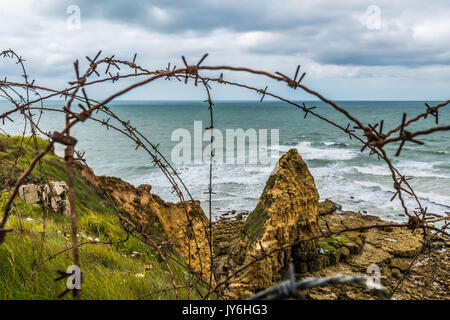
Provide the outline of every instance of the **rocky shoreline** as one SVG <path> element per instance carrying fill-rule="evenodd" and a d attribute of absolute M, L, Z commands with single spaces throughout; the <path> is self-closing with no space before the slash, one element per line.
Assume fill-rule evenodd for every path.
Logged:
<path fill-rule="evenodd" d="M 436 237 L 429 248 L 424 246 L 421 231 L 395 227 L 395 222 L 384 221 L 378 217 L 357 212 L 342 211 L 340 207 L 329 200 L 319 203 L 313 179 L 297 151 L 291 150 L 280 159 L 279 166 L 270 176 L 256 208 L 250 213 L 231 213 L 220 218 L 214 225 L 214 265 L 217 282 L 226 281 L 223 294 L 230 299 L 245 298 L 260 290 L 270 287 L 287 278 L 287 262 L 294 262 L 298 278 L 317 276 L 330 276 L 339 273 L 372 275 L 367 273 L 369 267 L 379 269 L 379 280 L 392 293 L 397 286 L 392 299 L 450 299 L 448 265 L 450 256 L 448 250 L 450 243 L 447 239 Z M 302 293 L 308 299 L 372 299 L 376 297 L 366 288 L 352 284 L 345 284 L 311 289 Z M 389 227 L 378 227 L 344 232 L 305 242 L 300 246 L 292 246 L 254 264 L 231 279 L 227 279 L 243 266 L 262 254 L 281 245 L 312 237 L 332 231 L 353 229 L 375 225 L 389 225 Z"/>
<path fill-rule="evenodd" d="M 450 242 L 441 238 L 436 238 L 432 244 L 431 250 L 423 247 L 422 236 L 419 230 L 413 231 L 402 228 L 391 228 L 375 229 L 346 232 L 338 236 L 325 238 L 319 242 L 320 252 L 320 262 L 317 266 L 317 270 L 297 272 L 297 278 L 318 277 L 331 276 L 340 273 L 352 275 L 363 274 L 368 275 L 367 270 L 369 266 L 376 265 L 380 267 L 380 277 L 382 285 L 392 292 L 400 281 L 402 282 L 391 299 L 407 300 L 412 299 L 450 299 L 450 274 L 448 267 L 450 260 L 449 248 Z M 236 214 L 230 214 L 217 220 L 214 225 L 214 231 L 215 273 L 217 281 L 223 280 L 243 264 L 244 260 L 241 240 L 239 236 L 240 229 L 244 223 L 244 218 L 247 212 Z M 307 290 L 301 293 L 308 299 L 330 300 L 341 299 L 373 299 L 377 297 L 367 289 L 355 284 L 328 286 Z M 319 225 L 324 228 L 328 225 L 332 230 L 342 228 L 342 222 L 347 226 L 355 226 L 379 224 L 387 223 L 375 216 L 348 211 L 331 210 L 321 212 L 319 219 Z M 230 298 L 237 298 L 226 289 L 235 281 L 231 280 L 226 283 L 224 293 Z M 420 253 L 413 266 L 408 270 L 410 264 L 418 252 Z M 329 205 L 329 201 L 320 203 L 324 205 Z M 284 279 L 288 277 L 286 272 Z"/>

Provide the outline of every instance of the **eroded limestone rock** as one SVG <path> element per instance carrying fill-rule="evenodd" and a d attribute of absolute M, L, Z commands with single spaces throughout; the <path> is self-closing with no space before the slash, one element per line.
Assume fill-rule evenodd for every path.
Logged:
<path fill-rule="evenodd" d="M 390 292 L 396 288 L 399 280 L 408 272 L 408 276 L 403 281 L 393 298 L 400 299 L 449 299 L 448 287 L 450 282 L 448 263 L 450 255 L 448 250 L 449 244 L 437 238 L 432 241 L 432 251 L 423 248 L 423 236 L 420 229 L 413 230 L 393 227 L 390 228 L 373 228 L 365 230 L 347 232 L 331 237 L 335 239 L 340 237 L 346 241 L 320 240 L 320 248 L 324 247 L 322 241 L 323 241 L 335 249 L 328 248 L 330 252 L 339 249 L 341 258 L 334 264 L 325 265 L 319 271 L 306 273 L 303 277 L 310 276 L 330 276 L 338 273 L 353 274 L 367 274 L 368 267 L 375 265 L 380 268 L 380 281 Z M 390 224 L 394 222 L 384 221 L 378 217 L 348 211 L 338 215 L 332 214 L 319 217 L 319 228 L 326 229 L 326 224 L 333 230 L 343 229 L 343 225 L 350 227 Z M 347 284 L 338 286 L 329 286 L 329 290 L 339 299 L 372 299 L 376 296 L 367 289 L 356 285 Z M 306 297 L 312 299 L 330 299 L 330 292 L 325 292 L 319 287 L 302 292 Z M 344 258 L 341 249 L 351 247 L 355 249 L 350 254 Z M 419 251 L 421 253 L 409 272 L 408 269 Z M 320 253 L 319 261 L 324 259 L 324 254 Z"/>
<path fill-rule="evenodd" d="M 187 263 L 190 254 L 191 267 L 197 272 L 203 274 L 205 278 L 209 275 L 211 258 L 209 246 L 208 229 L 209 222 L 198 201 L 194 202 L 188 201 L 185 202 L 186 207 L 181 203 L 174 203 L 166 202 L 156 195 L 151 192 L 151 185 L 143 185 L 136 187 L 116 177 L 110 177 L 100 176 L 90 180 L 112 197 L 115 203 L 129 215 L 135 223 L 142 227 L 145 232 L 154 239 L 160 238 L 162 240 L 167 239 L 172 246 L 184 259 Z M 86 171 L 85 174 L 93 174 Z M 189 219 L 193 225 L 189 225 Z"/>
<path fill-rule="evenodd" d="M 318 203 L 319 195 L 315 185 L 314 180 L 307 167 L 296 149 L 291 149 L 280 159 L 278 165 L 267 180 L 264 190 L 256 207 L 249 215 L 241 229 L 242 237 L 246 245 L 245 251 L 245 264 L 255 259 L 251 256 L 257 256 L 276 248 L 299 240 L 312 238 L 317 234 L 318 220 Z M 318 254 L 319 249 L 316 241 L 306 241 L 292 247 L 289 247 L 253 264 L 243 272 L 241 276 L 232 281 L 228 289 L 230 297 L 243 298 L 256 291 L 269 287 L 274 283 L 283 279 L 288 268 L 289 261 L 293 259 L 297 270 L 308 270 L 314 267 Z"/>
<path fill-rule="evenodd" d="M 337 211 L 342 209 L 342 207 L 328 199 L 326 199 L 326 200 L 319 203 L 319 216 L 331 214 L 336 212 Z"/>
<path fill-rule="evenodd" d="M 319 258 L 310 260 L 306 265 L 309 271 L 297 275 L 299 279 L 311 276 L 330 276 L 338 273 L 351 274 L 368 274 L 368 267 L 379 266 L 381 283 L 391 292 L 406 273 L 416 254 L 422 252 L 395 295 L 395 299 L 449 299 L 450 278 L 448 269 L 450 240 L 438 237 L 432 241 L 432 251 L 423 249 L 423 236 L 420 229 L 412 230 L 394 227 L 371 227 L 378 225 L 394 224 L 371 215 L 348 211 L 337 211 L 319 216 L 316 228 L 325 233 L 330 229 L 334 232 L 345 229 L 355 229 L 321 238 L 316 244 Z M 293 224 L 291 219 L 294 214 L 290 202 L 294 197 L 283 198 L 282 191 L 276 192 L 278 178 L 270 177 L 258 205 L 265 209 L 255 213 L 266 213 L 254 216 L 256 208 L 242 226 L 244 221 L 224 219 L 217 222 L 214 230 L 215 247 L 217 255 L 215 259 L 217 280 L 222 281 L 252 259 L 249 255 L 258 255 L 261 242 L 266 252 L 278 244 L 278 239 L 287 239 L 289 234 L 283 228 L 283 224 L 292 228 Z M 264 260 L 256 263 L 236 278 L 232 278 L 226 285 L 225 295 L 231 298 L 245 298 L 260 289 L 271 287 L 274 283 L 287 278 L 283 273 L 286 263 L 293 255 L 292 250 L 277 253 L 276 258 Z M 368 289 L 356 284 L 344 284 L 311 289 L 302 292 L 308 299 L 374 299 L 375 297 Z M 292 174 L 281 171 L 285 180 Z M 238 231 L 247 227 L 246 237 Z M 283 206 L 278 199 L 285 199 L 284 205 L 286 209 L 282 211 Z M 251 222 L 261 222 L 251 227 L 247 224 Z M 269 209 L 276 207 L 280 208 L 277 213 Z M 284 220 L 279 212 L 287 214 Z M 359 231 L 357 227 L 370 227 Z M 255 235 L 249 242 L 249 235 Z M 267 239 L 270 230 L 272 237 Z"/>

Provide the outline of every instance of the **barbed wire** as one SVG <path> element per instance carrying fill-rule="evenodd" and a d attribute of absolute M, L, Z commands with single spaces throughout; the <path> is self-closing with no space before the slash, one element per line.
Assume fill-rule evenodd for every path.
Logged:
<path fill-rule="evenodd" d="M 13 115 L 22 114 L 24 126 L 18 154 L 13 163 L 1 160 L 10 168 L 8 173 L 2 177 L 3 188 L 11 191 L 4 208 L 0 226 L 0 245 L 12 230 L 6 226 L 19 188 L 32 174 L 37 164 L 43 174 L 42 158 L 58 144 L 65 146 L 64 158 L 68 177 L 72 243 L 57 255 L 71 251 L 74 264 L 80 266 L 78 247 L 87 243 L 79 244 L 77 238 L 77 219 L 75 187 L 73 181 L 73 167 L 75 160 L 87 164 L 83 154 L 74 149 L 78 141 L 71 135 L 71 128 L 89 119 L 126 136 L 139 148 L 145 150 L 154 165 L 158 167 L 170 183 L 172 190 L 178 197 L 185 213 L 185 221 L 176 222 L 185 235 L 188 248 L 187 264 L 159 247 L 148 233 L 137 226 L 136 222 L 120 214 L 111 195 L 107 195 L 114 208 L 124 230 L 152 247 L 165 263 L 171 277 L 174 295 L 178 297 L 177 288 L 186 287 L 189 295 L 193 288 L 205 300 L 213 293 L 220 294 L 220 288 L 244 271 L 251 265 L 280 251 L 303 242 L 352 231 L 389 227 L 423 230 L 424 243 L 439 235 L 449 237 L 448 229 L 450 217 L 446 215 L 433 219 L 428 217 L 428 213 L 409 181 L 394 165 L 385 147 L 398 142 L 396 157 L 400 156 L 405 143 L 424 144 L 420 137 L 442 131 L 450 131 L 450 126 L 439 125 L 441 109 L 449 105 L 450 99 L 435 105 L 426 104 L 424 111 L 410 118 L 404 113 L 400 123 L 387 131 L 384 120 L 366 125 L 342 106 L 304 85 L 305 72 L 300 74 L 300 65 L 295 70 L 293 79 L 279 72 L 272 73 L 247 67 L 219 66 L 202 65 L 208 55 L 204 54 L 195 66 L 188 64 L 187 59 L 182 55 L 184 67 L 178 68 L 169 63 L 165 69 L 149 70 L 137 64 L 137 54 L 130 60 L 115 59 L 115 55 L 103 57 L 101 50 L 92 58 L 86 56 L 89 66 L 81 73 L 78 60 L 74 62 L 75 81 L 69 82 L 69 87 L 58 90 L 35 84 L 26 71 L 23 58 L 9 48 L 1 52 L 0 57 L 14 59 L 20 67 L 24 82 L 8 81 L 7 77 L 0 81 L 0 96 L 10 102 L 12 107 L 0 115 L 2 126 L 7 121 L 14 122 Z M 235 270 L 222 281 L 214 283 L 214 262 L 212 234 L 213 164 L 214 123 L 213 102 L 211 95 L 212 83 L 250 90 L 261 96 L 260 103 L 267 96 L 286 103 L 302 111 L 305 119 L 310 115 L 339 130 L 350 139 L 355 139 L 361 143 L 361 152 L 369 151 L 369 155 L 376 155 L 378 159 L 385 161 L 391 173 L 395 193 L 391 200 L 398 199 L 408 220 L 404 223 L 363 226 L 331 230 L 328 225 L 326 231 L 321 230 L 317 236 L 284 244 L 263 253 Z M 155 144 L 128 121 L 124 121 L 109 108 L 108 104 L 117 98 L 139 87 L 148 85 L 157 80 L 173 80 L 186 84 L 190 78 L 196 87 L 200 81 L 205 91 L 210 117 L 210 148 L 208 194 L 208 224 L 200 219 L 209 251 L 209 263 L 205 264 L 200 253 L 200 244 L 195 233 L 190 232 L 193 224 L 187 201 L 199 210 L 201 206 L 196 202 L 176 169 Z M 268 90 L 268 85 L 261 89 L 247 84 L 224 79 L 225 71 L 247 73 L 275 81 L 282 82 L 294 90 L 300 89 L 330 106 L 338 113 L 343 115 L 349 123 L 341 124 L 320 113 L 316 106 L 308 106 L 282 97 Z M 129 78 L 137 79 L 131 84 L 100 101 L 88 98 L 87 88 L 103 83 L 116 83 Z M 66 115 L 62 131 L 44 132 L 40 127 L 40 121 L 44 112 L 58 112 Z M 29 143 L 33 139 L 36 155 L 15 181 L 11 181 L 11 173 L 20 170 L 18 164 L 25 152 L 24 143 Z M 173 260 L 188 271 L 188 286 L 178 285 L 166 259 Z M 430 117 L 434 118 L 435 125 L 421 130 L 408 130 L 412 124 Z M 44 105 L 44 101 L 58 96 L 66 100 L 63 109 L 51 108 Z M 207 294 L 201 295 L 196 288 L 197 284 L 205 282 L 205 277 L 210 278 L 206 282 L 209 288 Z M 351 280 L 342 276 L 320 281 L 310 281 L 309 283 L 325 283 Z M 43 150 L 38 149 L 37 136 L 44 136 L 49 140 Z M 417 205 L 416 211 L 406 205 L 406 197 L 411 197 Z M 193 270 L 191 257 L 196 257 L 200 270 Z M 222 73 L 217 77 L 202 75 L 202 71 Z M 27 125 L 30 125 L 31 139 L 26 140 Z M 41 237 L 40 252 L 43 252 L 45 237 Z M 37 267 L 50 260 L 51 256 L 41 263 L 33 262 Z M 38 121 L 34 119 L 33 111 L 39 111 Z M 72 107 L 76 101 L 80 111 L 75 111 Z M 81 291 L 74 293 L 81 300 Z M 439 228 L 435 224 L 444 222 L 443 226 Z M 107 118 L 98 117 L 99 112 Z M 31 100 L 30 93 L 37 97 Z M 112 244 L 111 241 L 98 244 Z M 363 278 L 353 278 L 358 282 Z M 111 119 L 118 123 L 113 124 Z"/>
<path fill-rule="evenodd" d="M 389 295 L 386 289 L 381 284 L 377 282 L 379 279 L 376 280 L 364 275 L 353 275 L 339 274 L 329 277 L 310 277 L 297 281 L 295 274 L 294 264 L 290 262 L 289 269 L 290 279 L 282 282 L 276 286 L 257 293 L 248 299 L 251 300 L 277 300 L 291 298 L 300 299 L 304 299 L 303 295 L 299 291 L 323 286 L 331 284 L 333 285 L 338 284 L 356 283 L 366 287 L 370 290 L 373 290 L 378 297 L 382 299 L 389 299 Z"/>

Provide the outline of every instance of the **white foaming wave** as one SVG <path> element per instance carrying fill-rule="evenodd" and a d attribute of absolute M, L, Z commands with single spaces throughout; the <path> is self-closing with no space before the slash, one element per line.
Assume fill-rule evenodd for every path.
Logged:
<path fill-rule="evenodd" d="M 318 148 L 312 146 L 312 142 L 305 141 L 293 146 L 279 145 L 279 151 L 284 152 L 288 151 L 292 148 L 296 148 L 299 152 L 303 159 L 308 160 L 326 160 L 337 161 L 350 160 L 358 156 L 358 152 L 354 150 L 350 149 L 332 148 Z"/>
<path fill-rule="evenodd" d="M 260 183 L 264 183 L 265 179 L 264 176 L 260 175 L 245 175 L 243 176 L 242 174 L 238 176 L 237 175 L 233 176 L 221 176 L 215 179 L 213 179 L 215 185 L 222 184 L 232 184 L 251 185 Z"/>
<path fill-rule="evenodd" d="M 324 141 L 320 143 L 324 144 L 326 146 L 331 146 L 335 145 L 344 146 L 350 146 L 350 144 L 349 143 L 339 142 Z"/>
<path fill-rule="evenodd" d="M 367 166 L 352 166 L 352 168 L 356 170 L 358 173 L 368 175 L 387 176 L 391 174 L 387 166 L 377 165 L 371 165 Z"/>
<path fill-rule="evenodd" d="M 329 199 L 342 205 L 344 210 L 348 210 L 355 211 L 359 210 L 397 221 L 401 221 L 405 218 L 398 215 L 404 212 L 399 200 L 390 201 L 394 193 L 391 186 L 367 181 L 356 181 L 352 179 L 344 179 L 335 182 L 335 179 L 326 179 L 323 181 L 318 181 L 318 188 L 322 199 Z M 423 206 L 428 207 L 430 212 L 439 212 L 448 211 L 449 207 L 449 198 L 441 194 L 437 195 L 424 192 L 417 192 L 420 200 Z M 413 197 L 405 197 L 405 202 L 408 208 L 411 210 L 417 207 L 417 203 Z"/>
<path fill-rule="evenodd" d="M 446 207 L 450 207 L 450 197 L 442 194 L 432 193 L 415 190 L 415 192 L 421 201 L 425 201 L 441 206 Z M 395 192 L 392 187 L 383 184 L 370 181 L 360 181 L 356 180 L 355 183 L 365 188 L 370 188 L 370 189 L 374 188 L 379 190 L 385 193 L 394 196 Z"/>
<path fill-rule="evenodd" d="M 367 211 L 368 213 L 386 217 L 390 213 L 401 212 L 401 206 L 394 202 L 390 202 L 389 200 L 392 196 L 389 192 L 384 192 L 378 188 L 374 188 L 373 186 L 367 187 L 357 184 L 351 179 L 342 178 L 337 181 L 333 178 L 327 179 L 327 178 L 322 181 L 319 179 L 317 183 L 321 199 L 329 199 L 338 203 L 343 206 L 343 210 L 359 211 Z"/>
<path fill-rule="evenodd" d="M 423 162 L 411 160 L 402 160 L 396 163 L 396 165 L 397 167 L 402 168 L 413 168 L 423 170 L 432 170 L 434 166 L 434 163 L 430 162 Z"/>
<path fill-rule="evenodd" d="M 240 165 L 233 166 L 216 164 L 213 168 L 213 181 L 214 185 L 227 184 L 232 184 L 251 185 L 264 183 L 273 168 L 266 166 L 262 167 L 252 166 L 238 166 Z M 205 186 L 209 184 L 209 167 L 193 165 L 177 169 L 180 174 L 181 179 L 189 186 L 194 187 Z M 152 184 L 150 180 L 152 180 L 153 184 L 164 185 L 168 185 L 169 183 L 166 177 L 156 171 L 155 173 L 148 175 L 146 179 Z"/>
<path fill-rule="evenodd" d="M 367 188 L 376 188 L 384 192 L 390 193 L 394 194 L 394 190 L 388 186 L 383 184 L 371 181 L 367 181 L 355 180 L 354 182 L 358 185 Z"/>
<path fill-rule="evenodd" d="M 438 163 L 423 162 L 408 160 L 403 160 L 393 165 L 404 175 L 413 177 L 436 178 L 440 178 L 449 179 L 450 176 L 436 172 L 434 166 Z M 352 168 L 356 170 L 359 173 L 367 175 L 384 176 L 390 176 L 391 173 L 387 165 L 370 165 L 366 166 L 353 166 Z"/>
<path fill-rule="evenodd" d="M 439 178 L 450 179 L 450 175 L 443 174 L 438 171 L 435 167 L 443 163 L 441 162 L 422 162 L 410 160 L 403 160 L 393 164 L 398 168 L 401 173 L 409 176 L 422 177 L 430 177 Z"/>
<path fill-rule="evenodd" d="M 272 166 L 245 166 L 242 171 L 254 173 L 269 174 L 271 173 L 275 165 L 275 164 Z"/>
<path fill-rule="evenodd" d="M 444 207 L 450 208 L 450 196 L 446 196 L 441 194 L 431 193 L 423 192 L 419 192 L 418 195 L 421 199 L 424 199 Z"/>
<path fill-rule="evenodd" d="M 337 162 L 327 166 L 313 167 L 308 168 L 313 176 L 314 177 L 341 177 L 345 174 L 351 173 L 352 171 L 352 167 L 344 165 L 342 162 Z"/>

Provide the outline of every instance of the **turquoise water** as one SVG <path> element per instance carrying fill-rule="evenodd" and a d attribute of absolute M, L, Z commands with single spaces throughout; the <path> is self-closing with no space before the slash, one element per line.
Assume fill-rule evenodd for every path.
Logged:
<path fill-rule="evenodd" d="M 364 211 L 394 220 L 403 219 L 400 215 L 402 211 L 398 201 L 389 202 L 394 193 L 390 173 L 385 163 L 360 151 L 360 143 L 322 121 L 311 116 L 303 119 L 304 113 L 289 105 L 278 102 L 216 102 L 214 106 L 215 127 L 223 132 L 227 129 L 279 129 L 279 146 L 272 146 L 268 148 L 279 151 L 280 156 L 291 148 L 296 148 L 307 163 L 314 178 L 322 199 L 328 198 L 342 205 L 344 209 Z M 151 162 L 149 156 L 129 143 L 126 137 L 91 121 L 75 126 L 73 134 L 79 141 L 77 149 L 86 152 L 85 158 L 97 174 L 117 176 L 136 185 L 144 183 L 152 185 L 154 191 L 166 200 L 177 201 L 176 196 L 170 192 L 169 184 L 165 177 Z M 424 146 L 407 143 L 400 157 L 393 162 L 402 173 L 412 178 L 411 183 L 430 212 L 450 211 L 450 132 L 440 132 L 420 138 L 425 142 Z M 160 151 L 169 158 L 176 142 L 171 141 L 171 133 L 178 128 L 184 128 L 193 131 L 194 121 L 203 121 L 203 127 L 209 127 L 209 112 L 206 104 L 201 102 L 123 102 L 115 102 L 111 109 L 124 120 L 130 120 L 153 144 L 160 144 Z M 215 162 L 213 172 L 214 191 L 213 200 L 213 214 L 217 215 L 229 210 L 252 210 L 256 204 L 268 177 L 273 168 L 265 165 L 231 165 Z M 374 123 L 384 119 L 386 130 L 400 123 L 403 111 L 412 116 L 425 110 L 424 102 L 341 101 L 340 104 L 365 123 Z M 207 208 L 207 197 L 209 162 L 200 165 L 194 164 L 176 166 L 194 198 L 201 200 L 203 207 Z M 333 109 L 320 102 L 307 102 L 308 106 L 317 105 L 317 112 L 345 127 L 349 122 Z M 43 114 L 40 125 L 47 131 L 63 129 L 63 119 L 59 114 Z M 19 134 L 23 128 L 18 118 L 14 123 L 0 124 L 0 128 L 11 133 Z M 411 129 L 433 125 L 435 119 L 427 118 Z M 440 115 L 441 122 L 448 125 L 450 121 L 450 111 L 444 111 Z M 47 106 L 62 108 L 63 102 L 47 102 Z M 386 148 L 392 157 L 396 149 L 396 145 Z M 9 108 L 5 103 L 0 102 L 0 113 Z M 418 206 L 409 198 L 406 203 L 413 209 Z M 62 148 L 57 147 L 57 152 L 61 154 Z M 99 113 L 100 120 L 105 117 Z"/>

